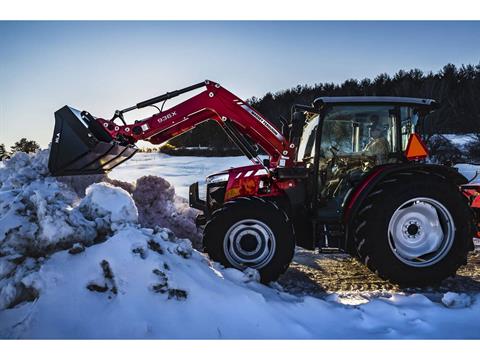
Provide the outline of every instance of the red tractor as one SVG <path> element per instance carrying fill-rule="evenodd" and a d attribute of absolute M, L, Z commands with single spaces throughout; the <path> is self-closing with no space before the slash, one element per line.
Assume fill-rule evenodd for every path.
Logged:
<path fill-rule="evenodd" d="M 310 105 L 293 105 L 291 121 L 280 130 L 241 99 L 211 80 L 147 100 L 115 113 L 111 120 L 102 119 L 66 106 L 55 112 L 56 121 L 49 162 L 50 171 L 54 176 L 104 173 L 133 156 L 137 150 L 135 143 L 140 140 L 160 144 L 193 128 L 202 122 L 210 120 L 217 122 L 228 136 L 254 164 L 250 166 L 229 169 L 206 177 L 206 195 L 200 198 L 198 182 L 190 186 L 190 205 L 202 211 L 197 220 L 198 226 L 204 226 L 204 247 L 210 257 L 228 267 L 258 269 L 264 282 L 276 280 L 289 266 L 296 246 L 313 249 L 344 251 L 356 257 L 381 277 L 406 286 L 434 284 L 455 273 L 460 266 L 466 263 L 468 251 L 473 250 L 476 215 L 469 205 L 473 200 L 472 189 L 461 188 L 469 181 L 452 167 L 424 163 L 428 153 L 418 134 L 437 105 L 434 100 L 399 97 L 320 97 Z M 131 124 L 125 122 L 123 113 L 160 103 L 189 91 L 201 88 L 205 90 L 177 105 Z M 260 153 L 267 154 L 268 158 L 260 158 Z"/>

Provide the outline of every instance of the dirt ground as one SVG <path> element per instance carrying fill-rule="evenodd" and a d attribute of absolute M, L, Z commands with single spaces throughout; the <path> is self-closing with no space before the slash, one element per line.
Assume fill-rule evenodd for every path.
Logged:
<path fill-rule="evenodd" d="M 363 297 L 382 296 L 396 292 L 407 293 L 422 293 L 430 297 L 437 297 L 447 292 L 475 293 L 480 292 L 480 248 L 477 244 L 475 251 L 470 253 L 467 265 L 460 268 L 455 277 L 451 277 L 443 281 L 439 286 L 424 288 L 400 288 L 396 285 L 382 279 L 370 271 L 363 265 L 355 259 L 345 254 L 328 254 L 298 249 L 292 263 L 287 271 L 278 281 L 285 291 L 297 295 L 307 295 L 324 298 L 334 292 L 343 296 L 353 295 Z"/>

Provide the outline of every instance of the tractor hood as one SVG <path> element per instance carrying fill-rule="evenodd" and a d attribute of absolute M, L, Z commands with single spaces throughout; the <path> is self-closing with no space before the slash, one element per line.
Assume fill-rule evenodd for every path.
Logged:
<path fill-rule="evenodd" d="M 263 166 L 259 165 L 249 165 L 243 167 L 233 168 L 216 173 L 207 176 L 206 181 L 207 185 L 209 184 L 225 182 L 229 182 L 229 180 L 232 180 L 257 176 L 263 176 L 267 175 L 267 171 Z"/>

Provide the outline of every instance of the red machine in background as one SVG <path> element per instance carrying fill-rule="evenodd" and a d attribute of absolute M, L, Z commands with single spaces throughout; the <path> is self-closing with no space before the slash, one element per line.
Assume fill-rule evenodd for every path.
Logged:
<path fill-rule="evenodd" d="M 274 280 L 286 270 L 293 256 L 295 246 L 345 251 L 357 257 L 380 276 L 405 285 L 421 285 L 435 283 L 453 274 L 466 261 L 468 251 L 473 249 L 473 235 L 476 218 L 469 205 L 478 208 L 478 189 L 467 185 L 467 180 L 452 167 L 428 164 L 421 161 L 429 154 L 417 133 L 421 130 L 423 121 L 436 106 L 436 102 L 429 99 L 390 97 L 320 97 L 310 105 L 293 104 L 291 121 L 281 130 L 239 98 L 214 82 L 206 81 L 147 100 L 115 113 L 111 120 L 99 118 L 66 106 L 55 113 L 56 120 L 49 164 L 50 171 L 55 176 L 76 175 L 107 172 L 136 153 L 135 143 L 140 140 L 160 144 L 193 128 L 202 122 L 212 120 L 222 127 L 227 135 L 252 162 L 251 166 L 229 169 L 207 177 L 205 197 L 200 196 L 197 182 L 190 187 L 190 204 L 202 211 L 197 225 L 205 225 L 204 238 L 205 249 L 213 260 L 241 269 L 250 267 L 258 269 L 264 282 Z M 125 122 L 124 113 L 163 102 L 181 94 L 201 88 L 205 90 L 177 105 L 148 117 L 131 124 Z M 259 156 L 260 152 L 268 154 L 268 159 L 262 160 Z"/>
<path fill-rule="evenodd" d="M 480 220 L 480 184 L 468 184 L 468 183 L 461 186 L 464 193 L 469 199 L 470 205 L 476 216 L 477 221 L 476 228 L 476 232 L 475 237 L 480 239 L 480 223 L 478 223 Z"/>

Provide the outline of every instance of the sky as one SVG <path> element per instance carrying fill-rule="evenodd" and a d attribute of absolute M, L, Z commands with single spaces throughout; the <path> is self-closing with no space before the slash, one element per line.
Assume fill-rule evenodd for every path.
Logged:
<path fill-rule="evenodd" d="M 370 22 L 366 21 L 344 22 L 321 21 L 213 22 L 204 21 L 106 22 L 14 22 L 0 21 L 0 143 L 10 146 L 23 136 L 37 141 L 43 147 L 48 146 L 53 132 L 54 112 L 65 105 L 88 111 L 96 116 L 110 118 L 115 109 L 124 108 L 146 99 L 208 79 L 215 81 L 242 98 L 259 97 L 270 91 L 274 92 L 301 84 L 328 82 L 340 83 L 351 78 L 372 78 L 381 73 L 393 74 L 401 69 L 418 68 L 426 72 L 439 70 L 447 63 L 460 64 L 480 64 L 480 22 Z M 153 110 L 141 111 L 126 118 L 132 120 L 151 114 Z"/>

